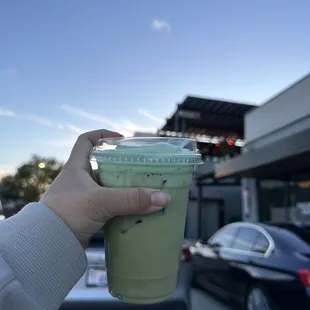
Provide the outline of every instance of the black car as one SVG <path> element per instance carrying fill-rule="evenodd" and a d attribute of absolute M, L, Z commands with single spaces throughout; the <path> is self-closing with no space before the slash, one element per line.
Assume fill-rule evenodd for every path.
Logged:
<path fill-rule="evenodd" d="M 70 292 L 59 310 L 100 310 L 104 309 L 111 310 L 118 310 L 116 309 L 129 310 L 190 310 L 191 302 L 190 297 L 191 277 L 191 264 L 188 262 L 190 253 L 188 245 L 184 245 L 181 257 L 178 284 L 177 288 L 172 296 L 167 300 L 156 304 L 148 305 L 143 305 L 127 304 L 111 296 L 108 290 L 106 276 L 106 272 L 104 248 L 104 238 L 103 233 L 99 233 L 94 235 L 88 249 L 86 251 L 88 262 L 88 269 L 80 280 Z"/>
<path fill-rule="evenodd" d="M 252 223 L 239 222 L 225 226 L 207 240 L 200 240 L 190 248 L 193 271 L 193 283 L 198 285 L 220 296 L 241 306 L 247 310 L 289 310 L 296 309 L 301 310 L 310 309 L 310 229 L 292 224 Z"/>

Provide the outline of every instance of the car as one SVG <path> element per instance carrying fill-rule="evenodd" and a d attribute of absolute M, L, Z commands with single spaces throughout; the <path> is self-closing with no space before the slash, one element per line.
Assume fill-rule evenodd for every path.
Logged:
<path fill-rule="evenodd" d="M 86 251 L 88 262 L 88 267 L 86 272 L 79 281 L 69 293 L 59 310 L 93 310 L 100 309 L 115 310 L 119 309 L 130 310 L 142 310 L 146 309 L 153 310 L 159 309 L 160 310 L 190 310 L 191 304 L 190 296 L 191 280 L 191 265 L 189 262 L 190 253 L 188 244 L 184 244 L 182 247 L 181 261 L 179 270 L 178 285 L 172 297 L 165 301 L 156 304 L 148 305 L 141 305 L 127 304 L 111 296 L 108 290 L 106 276 L 106 272 L 104 248 L 104 234 L 101 232 L 94 235 L 89 246 Z"/>
<path fill-rule="evenodd" d="M 310 228 L 294 224 L 268 223 L 254 223 L 238 222 L 224 226 L 210 238 L 206 240 L 202 239 L 190 247 L 190 252 L 193 271 L 193 284 L 201 287 L 247 310 L 281 310 L 289 310 L 294 309 L 303 310 L 310 309 Z"/>

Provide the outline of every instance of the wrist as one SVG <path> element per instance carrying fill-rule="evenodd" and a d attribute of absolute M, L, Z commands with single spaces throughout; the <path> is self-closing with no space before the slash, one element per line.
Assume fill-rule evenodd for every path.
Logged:
<path fill-rule="evenodd" d="M 50 209 L 53 213 L 59 217 L 75 237 L 84 249 L 86 249 L 91 239 L 92 233 L 86 233 L 89 231 L 88 226 L 89 228 L 88 220 L 77 212 L 75 214 L 70 210 L 79 210 L 78 205 L 74 206 L 70 206 L 69 209 L 64 202 L 59 199 L 44 199 L 44 197 L 39 201 Z"/>

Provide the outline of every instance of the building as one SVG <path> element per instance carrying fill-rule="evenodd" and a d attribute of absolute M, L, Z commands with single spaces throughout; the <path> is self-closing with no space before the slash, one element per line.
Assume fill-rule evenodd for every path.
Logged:
<path fill-rule="evenodd" d="M 244 121 L 245 138 L 246 143 L 240 155 L 215 165 L 215 178 L 243 178 L 242 185 L 242 191 L 243 219 L 247 221 L 309 221 L 310 217 L 310 74 L 309 74 L 276 95 L 259 107 L 246 113 Z"/>
<path fill-rule="evenodd" d="M 191 97 L 187 97 L 181 104 L 178 104 L 176 109 L 172 116 L 166 120 L 166 124 L 158 132 L 158 136 L 188 137 L 196 139 L 198 146 L 203 157 L 204 164 L 197 166 L 193 185 L 190 192 L 188 212 L 186 228 L 186 237 L 191 238 L 208 237 L 223 225 L 233 221 L 240 220 L 242 216 L 241 207 L 241 181 L 237 178 L 226 178 L 219 180 L 214 179 L 215 164 L 221 162 L 239 155 L 244 144 L 244 114 L 256 107 L 252 105 L 220 100 Z"/>
<path fill-rule="evenodd" d="M 141 132 L 135 132 L 133 135 L 133 137 L 156 137 L 157 135 L 157 133 Z"/>

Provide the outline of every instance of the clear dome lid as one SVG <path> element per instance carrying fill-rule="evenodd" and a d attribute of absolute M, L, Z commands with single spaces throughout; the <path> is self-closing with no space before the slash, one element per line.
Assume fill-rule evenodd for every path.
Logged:
<path fill-rule="evenodd" d="M 167 165 L 171 164 L 182 165 L 193 165 L 202 163 L 200 153 L 198 152 L 196 140 L 185 138 L 157 137 L 141 137 L 127 138 L 121 137 L 119 138 L 106 138 L 100 139 L 91 154 L 91 160 L 94 160 L 99 163 L 138 164 L 163 164 Z"/>

